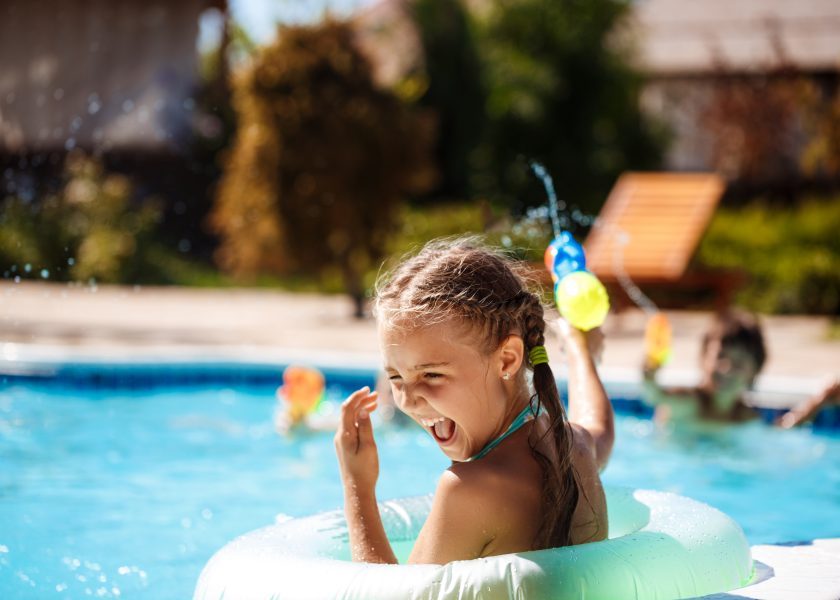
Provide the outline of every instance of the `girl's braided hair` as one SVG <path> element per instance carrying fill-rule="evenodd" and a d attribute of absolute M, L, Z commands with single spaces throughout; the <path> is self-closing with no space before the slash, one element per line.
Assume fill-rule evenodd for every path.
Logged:
<path fill-rule="evenodd" d="M 454 319 L 462 322 L 475 332 L 484 353 L 493 352 L 509 334 L 522 336 L 526 352 L 535 347 L 544 345 L 545 324 L 543 307 L 538 295 L 528 291 L 525 279 L 507 258 L 481 245 L 476 238 L 432 240 L 419 252 L 377 282 L 374 309 L 376 319 L 409 327 L 426 326 Z M 579 489 L 571 461 L 572 436 L 551 368 L 546 363 L 527 367 L 533 370 L 533 383 L 536 394 L 530 399 L 535 410 L 542 406 L 548 414 L 551 426 L 545 435 L 554 446 L 556 461 L 531 444 L 531 451 L 543 470 L 542 523 L 532 549 L 570 545 L 572 517 L 578 502 Z"/>

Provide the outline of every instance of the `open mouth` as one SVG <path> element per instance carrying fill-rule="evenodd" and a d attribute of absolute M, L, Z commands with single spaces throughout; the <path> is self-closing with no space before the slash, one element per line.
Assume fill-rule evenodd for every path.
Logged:
<path fill-rule="evenodd" d="M 452 439 L 455 433 L 455 423 L 450 419 L 444 417 L 440 417 L 433 420 L 423 420 L 422 423 L 431 433 L 438 443 L 447 443 Z"/>

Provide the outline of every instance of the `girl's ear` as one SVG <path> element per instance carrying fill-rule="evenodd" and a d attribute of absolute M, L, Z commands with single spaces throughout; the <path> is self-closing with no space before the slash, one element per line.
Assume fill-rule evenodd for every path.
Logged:
<path fill-rule="evenodd" d="M 505 373 L 516 374 L 519 370 L 523 363 L 524 357 L 524 343 L 521 336 L 513 334 L 506 337 L 500 344 L 497 353 L 499 358 L 500 370 L 500 377 Z"/>

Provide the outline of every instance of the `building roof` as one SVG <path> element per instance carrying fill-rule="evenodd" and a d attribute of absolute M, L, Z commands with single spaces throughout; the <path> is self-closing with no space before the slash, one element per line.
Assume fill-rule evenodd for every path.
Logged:
<path fill-rule="evenodd" d="M 717 70 L 748 72 L 784 65 L 792 65 L 806 71 L 840 71 L 840 0 L 637 0 L 634 4 L 634 16 L 640 55 L 640 66 L 652 76 L 695 75 Z"/>
<path fill-rule="evenodd" d="M 196 44 L 199 16 L 202 9 L 219 3 L 202 0 L 155 0 L 114 2 L 110 0 L 43 0 L 39 2 L 12 0 L 3 5 L 0 21 L 0 153 L 61 150 L 76 147 L 106 150 L 120 148 L 159 150 L 174 145 L 188 133 L 192 116 L 191 94 L 198 81 Z"/>

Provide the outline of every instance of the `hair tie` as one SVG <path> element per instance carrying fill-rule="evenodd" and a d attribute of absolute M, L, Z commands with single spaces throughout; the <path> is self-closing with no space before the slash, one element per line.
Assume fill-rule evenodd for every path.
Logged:
<path fill-rule="evenodd" d="M 540 364 L 546 364 L 549 362 L 546 348 L 542 345 L 532 347 L 529 353 L 529 359 L 532 366 L 536 366 Z"/>

